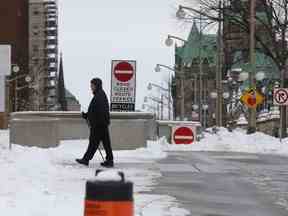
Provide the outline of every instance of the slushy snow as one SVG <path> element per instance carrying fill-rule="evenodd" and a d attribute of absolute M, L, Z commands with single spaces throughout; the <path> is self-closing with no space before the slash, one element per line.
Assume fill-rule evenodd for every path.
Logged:
<path fill-rule="evenodd" d="M 63 141 L 60 146 L 56 148 L 44 149 L 33 147 L 25 147 L 17 145 L 13 145 L 11 151 L 9 148 L 9 130 L 0 130 L 0 168 L 1 172 L 0 203 L 1 214 L 12 216 L 40 216 L 63 215 L 76 216 L 83 215 L 85 194 L 85 182 L 95 177 L 95 171 L 99 166 L 101 158 L 97 152 L 89 168 L 74 163 L 74 159 L 80 157 L 86 149 L 88 141 L 86 140 Z M 156 141 L 147 141 L 147 147 L 134 150 L 120 151 L 114 151 L 115 157 L 115 165 L 119 164 L 119 169 L 114 169 L 98 178 L 120 180 L 116 173 L 121 170 L 125 175 L 125 179 L 133 182 L 134 188 L 134 196 L 135 216 L 182 216 L 189 215 L 188 211 L 182 208 L 174 197 L 162 195 L 147 193 L 153 189 L 161 175 L 160 171 L 153 165 L 156 160 L 166 157 L 169 151 L 221 151 L 254 153 L 288 155 L 288 139 L 281 140 L 258 132 L 251 135 L 246 135 L 245 130 L 237 129 L 232 132 L 228 132 L 225 128 L 220 128 L 220 130 L 215 134 L 209 129 L 202 140 L 191 145 L 172 145 L 168 143 L 164 137 Z M 149 164 L 149 166 L 143 166 L 143 164 Z"/>

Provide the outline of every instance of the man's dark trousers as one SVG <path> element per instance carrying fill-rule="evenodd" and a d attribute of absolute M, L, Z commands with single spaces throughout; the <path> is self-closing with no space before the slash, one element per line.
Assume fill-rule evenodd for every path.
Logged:
<path fill-rule="evenodd" d="M 92 159 L 99 146 L 100 142 L 101 140 L 106 154 L 106 160 L 109 161 L 113 161 L 113 155 L 112 151 L 110 138 L 109 131 L 109 127 L 107 126 L 98 126 L 96 127 L 90 127 L 89 145 L 88 146 L 86 153 L 84 155 L 83 159 L 87 160 L 88 161 Z"/>

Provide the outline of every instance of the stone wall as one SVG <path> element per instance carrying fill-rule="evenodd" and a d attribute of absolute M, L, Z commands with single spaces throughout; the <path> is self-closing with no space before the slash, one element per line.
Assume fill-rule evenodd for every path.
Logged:
<path fill-rule="evenodd" d="M 59 145 L 61 140 L 88 139 L 89 135 L 89 129 L 85 120 L 81 118 L 81 112 L 17 112 L 11 114 L 10 121 L 10 143 L 28 146 L 49 147 L 54 147 Z M 134 149 L 142 147 L 146 147 L 146 140 L 154 140 L 157 138 L 156 131 L 156 121 L 152 113 L 132 112 L 111 112 L 111 122 L 110 129 L 112 148 L 117 150 Z"/>
<path fill-rule="evenodd" d="M 280 123 L 279 118 L 271 118 L 273 119 L 268 119 L 259 121 L 258 120 L 256 124 L 257 128 L 256 127 L 257 131 L 259 131 L 272 136 L 279 136 L 279 130 L 280 126 L 279 121 Z M 240 127 L 244 129 L 247 129 L 248 125 L 249 124 L 237 124 L 237 127 Z"/>

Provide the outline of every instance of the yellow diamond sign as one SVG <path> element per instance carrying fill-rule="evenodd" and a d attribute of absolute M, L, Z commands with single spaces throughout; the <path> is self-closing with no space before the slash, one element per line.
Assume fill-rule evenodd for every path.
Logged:
<path fill-rule="evenodd" d="M 264 96 L 256 90 L 252 88 L 248 90 L 244 92 L 244 93 L 240 98 L 241 101 L 249 108 L 256 109 L 257 106 L 263 102 L 264 98 Z"/>

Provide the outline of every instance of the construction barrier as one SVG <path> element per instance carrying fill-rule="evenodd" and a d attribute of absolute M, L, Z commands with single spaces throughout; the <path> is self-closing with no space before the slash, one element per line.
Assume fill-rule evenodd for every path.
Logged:
<path fill-rule="evenodd" d="M 121 172 L 110 170 L 102 171 L 104 170 L 96 170 L 96 176 L 94 180 L 90 180 L 86 182 L 86 192 L 85 201 L 84 216 L 134 216 L 133 191 L 133 182 L 125 181 L 124 174 Z"/>

